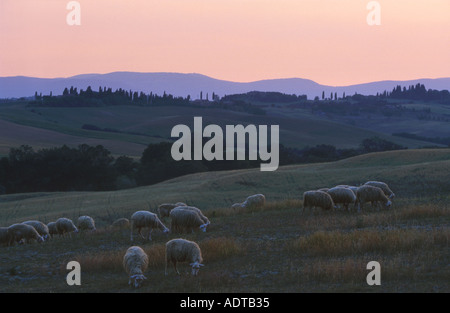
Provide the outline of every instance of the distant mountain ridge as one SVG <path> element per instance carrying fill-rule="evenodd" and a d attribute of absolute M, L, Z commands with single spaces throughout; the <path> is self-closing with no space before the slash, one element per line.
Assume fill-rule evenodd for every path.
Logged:
<path fill-rule="evenodd" d="M 374 95 L 378 92 L 390 91 L 398 85 L 406 87 L 420 83 L 428 89 L 445 90 L 450 90 L 450 77 L 431 79 L 427 78 L 401 81 L 388 80 L 345 86 L 332 86 L 322 85 L 308 79 L 298 78 L 270 79 L 251 82 L 234 82 L 212 78 L 201 74 L 191 73 L 178 73 L 156 72 L 152 73 L 130 72 L 114 72 L 105 74 L 83 74 L 65 78 L 41 78 L 21 76 L 0 77 L 0 98 L 13 98 L 33 96 L 36 91 L 45 95 L 51 94 L 58 95 L 62 94 L 64 88 L 73 86 L 85 90 L 89 85 L 94 91 L 101 87 L 109 87 L 114 90 L 119 88 L 148 93 L 152 92 L 161 95 L 165 92 L 172 95 L 185 97 L 189 94 L 192 99 L 199 99 L 202 92 L 204 99 L 208 93 L 210 99 L 213 92 L 221 97 L 225 95 L 243 93 L 254 91 L 271 91 L 289 94 L 307 95 L 309 100 L 317 96 L 321 98 L 323 91 L 328 98 L 331 93 L 336 93 L 340 98 L 345 91 L 345 95 L 352 95 L 356 93 L 366 95 Z"/>

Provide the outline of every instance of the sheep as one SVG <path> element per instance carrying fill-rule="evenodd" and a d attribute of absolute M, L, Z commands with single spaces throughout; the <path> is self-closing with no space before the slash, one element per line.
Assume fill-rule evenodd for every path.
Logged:
<path fill-rule="evenodd" d="M 47 225 L 42 222 L 35 220 L 29 220 L 31 221 L 26 221 L 21 224 L 26 224 L 34 227 L 39 234 L 39 235 L 43 237 L 44 240 L 47 240 L 50 236 L 49 229 Z"/>
<path fill-rule="evenodd" d="M 81 230 L 87 230 L 96 231 L 95 223 L 92 217 L 88 216 L 81 216 L 78 218 L 77 225 L 78 229 Z"/>
<path fill-rule="evenodd" d="M 249 196 L 243 203 L 244 207 L 249 208 L 260 208 L 264 206 L 265 204 L 265 196 L 262 194 L 254 194 L 256 195 Z"/>
<path fill-rule="evenodd" d="M 373 203 L 378 201 L 382 202 L 388 209 L 390 207 L 392 203 L 391 202 L 386 196 L 381 188 L 376 187 L 368 185 L 363 185 L 358 188 L 357 193 L 357 197 L 354 205 L 358 207 L 358 212 L 360 211 L 364 204 L 364 203 L 368 202 L 372 202 Z"/>
<path fill-rule="evenodd" d="M 209 219 L 203 214 L 201 210 L 196 207 L 190 206 L 179 206 L 175 208 L 177 209 L 181 209 L 195 211 L 200 217 L 204 223 L 204 224 L 209 225 L 210 223 Z"/>
<path fill-rule="evenodd" d="M 377 187 L 383 190 L 384 194 L 391 199 L 392 199 L 396 196 L 395 195 L 386 183 L 378 181 L 369 181 L 364 184 L 364 185 L 368 185 L 372 186 Z"/>
<path fill-rule="evenodd" d="M 187 231 L 191 230 L 193 232 L 197 228 L 201 228 L 199 229 L 206 233 L 206 228 L 208 224 L 205 223 L 200 216 L 196 211 L 184 209 L 181 207 L 177 207 L 170 212 L 171 224 L 171 231 L 174 232 Z"/>
<path fill-rule="evenodd" d="M 130 225 L 130 221 L 126 218 L 119 218 L 113 222 L 111 226 L 114 228 L 128 228 Z"/>
<path fill-rule="evenodd" d="M 0 244 L 7 245 L 8 245 L 8 236 L 7 231 L 8 227 L 0 227 Z"/>
<path fill-rule="evenodd" d="M 50 237 L 54 237 L 52 236 L 58 234 L 58 232 L 56 226 L 56 222 L 49 222 L 47 225 L 49 232 Z"/>
<path fill-rule="evenodd" d="M 235 203 L 230 207 L 235 210 L 238 209 L 245 208 L 243 204 L 244 203 Z"/>
<path fill-rule="evenodd" d="M 130 246 L 127 250 L 123 258 L 123 265 L 125 270 L 129 277 L 129 285 L 133 284 L 135 288 L 139 288 L 142 284 L 145 279 L 144 273 L 147 269 L 148 265 L 148 256 L 143 249 L 137 246 Z"/>
<path fill-rule="evenodd" d="M 158 211 L 160 218 L 167 217 L 169 217 L 170 211 L 176 207 L 181 206 L 187 206 L 187 204 L 180 202 L 176 202 L 178 203 L 164 203 L 158 206 Z"/>
<path fill-rule="evenodd" d="M 189 262 L 192 269 L 191 273 L 193 276 L 197 276 L 201 266 L 205 265 L 200 263 L 203 262 L 201 250 L 198 244 L 192 241 L 180 238 L 170 240 L 166 243 L 165 268 L 165 275 L 169 275 L 167 270 L 169 262 L 172 262 L 176 271 L 179 276 L 180 274 L 176 266 L 177 262 Z"/>
<path fill-rule="evenodd" d="M 59 218 L 55 223 L 56 225 L 56 229 L 59 236 L 63 236 L 67 233 L 69 233 L 70 238 L 73 231 L 74 233 L 78 233 L 78 229 L 77 228 L 74 224 L 71 219 L 65 218 Z"/>
<path fill-rule="evenodd" d="M 330 195 L 327 193 L 323 191 L 313 190 L 308 191 L 304 192 L 303 197 L 303 213 L 305 210 L 305 208 L 320 207 L 325 210 L 330 210 L 334 208 L 335 206 L 333 201 Z"/>
<path fill-rule="evenodd" d="M 354 192 L 350 189 L 346 187 L 332 187 L 334 188 L 330 188 L 327 192 L 331 197 L 334 203 L 337 204 L 343 204 L 345 210 L 348 210 L 349 206 L 350 203 L 354 203 L 356 200 L 356 196 Z"/>
<path fill-rule="evenodd" d="M 148 236 L 148 240 L 152 240 L 151 235 L 153 228 L 158 228 L 162 230 L 166 234 L 170 231 L 160 220 L 156 214 L 148 211 L 136 211 L 131 217 L 131 232 L 130 237 L 133 242 L 133 227 L 137 228 L 139 233 L 141 237 L 145 239 L 141 232 L 141 228 L 150 228 L 149 234 Z"/>
<path fill-rule="evenodd" d="M 23 239 L 26 243 L 30 240 L 35 240 L 39 243 L 44 241 L 44 239 L 39 234 L 34 227 L 29 225 L 20 223 L 21 224 L 14 224 L 8 227 L 7 230 L 8 245 L 10 246 L 15 242 L 21 242 Z"/>

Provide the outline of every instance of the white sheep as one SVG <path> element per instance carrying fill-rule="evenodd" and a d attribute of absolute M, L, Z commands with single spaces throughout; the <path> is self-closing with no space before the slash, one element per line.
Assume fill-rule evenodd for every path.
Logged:
<path fill-rule="evenodd" d="M 158 211 L 160 218 L 167 217 L 169 217 L 170 211 L 176 207 L 181 206 L 187 206 L 187 204 L 180 202 L 176 202 L 178 203 L 164 203 L 158 206 Z"/>
<path fill-rule="evenodd" d="M 201 266 L 205 266 L 201 263 L 203 262 L 201 250 L 198 244 L 192 241 L 187 240 L 185 239 L 180 238 L 171 240 L 166 243 L 165 268 L 165 275 L 169 274 L 167 270 L 169 262 L 172 262 L 176 271 L 179 276 L 180 274 L 176 266 L 177 262 L 189 262 L 192 269 L 191 273 L 195 276 L 198 275 L 199 270 Z"/>
<path fill-rule="evenodd" d="M 77 226 L 79 230 L 89 230 L 94 231 L 96 230 L 95 223 L 92 217 L 88 216 L 80 216 L 77 221 Z"/>
<path fill-rule="evenodd" d="M 29 242 L 31 240 L 35 240 L 40 243 L 44 241 L 44 239 L 39 234 L 34 227 L 29 225 L 20 223 L 21 224 L 14 224 L 8 227 L 7 229 L 8 245 L 10 246 L 15 242 L 21 242 L 23 239 L 25 242 Z"/>
<path fill-rule="evenodd" d="M 141 228 L 149 228 L 148 240 L 152 240 L 151 238 L 151 234 L 154 228 L 159 229 L 163 231 L 163 233 L 168 233 L 169 229 L 162 223 L 156 214 L 148 211 L 136 211 L 131 217 L 131 232 L 130 237 L 133 242 L 133 228 L 137 228 L 140 236 L 145 239 L 141 232 Z"/>
<path fill-rule="evenodd" d="M 71 232 L 78 233 L 78 229 L 77 228 L 74 224 L 72 220 L 67 218 L 59 218 L 55 223 L 57 232 L 59 235 L 64 237 L 67 232 L 71 238 Z"/>
<path fill-rule="evenodd" d="M 178 209 L 190 210 L 196 212 L 200 217 L 204 223 L 204 224 L 208 225 L 211 224 L 210 221 L 203 213 L 199 208 L 191 206 L 179 206 L 175 208 Z"/>
<path fill-rule="evenodd" d="M 58 234 L 58 232 L 56 226 L 56 222 L 49 222 L 47 225 L 49 232 L 50 237 L 54 237 L 52 236 Z"/>
<path fill-rule="evenodd" d="M 128 228 L 130 225 L 130 221 L 126 218 L 119 218 L 113 222 L 111 226 L 114 228 Z"/>
<path fill-rule="evenodd" d="M 130 246 L 127 250 L 123 258 L 123 265 L 125 270 L 129 277 L 129 281 L 128 283 L 130 286 L 133 282 L 134 287 L 136 288 L 140 287 L 145 279 L 144 273 L 147 269 L 148 265 L 148 257 L 144 250 L 137 246 Z"/>
<path fill-rule="evenodd" d="M 31 221 L 26 221 L 21 224 L 24 224 L 29 225 L 35 228 L 36 230 L 39 234 L 45 240 L 47 240 L 50 236 L 49 230 L 47 225 L 40 221 L 34 220 L 29 220 Z"/>
<path fill-rule="evenodd" d="M 377 202 L 381 202 L 388 208 L 390 207 L 392 203 L 391 202 L 386 196 L 381 188 L 376 187 L 368 185 L 363 185 L 358 188 L 357 194 L 357 198 L 354 205 L 358 207 L 358 211 L 360 211 L 364 204 L 364 203 L 368 202 L 372 202 L 372 204 Z"/>
<path fill-rule="evenodd" d="M 347 187 L 332 187 L 334 188 L 330 188 L 327 192 L 331 197 L 335 205 L 336 204 L 343 204 L 345 210 L 348 210 L 349 206 L 349 204 L 354 204 L 356 200 L 356 196 L 354 192 L 350 189 Z"/>
<path fill-rule="evenodd" d="M 329 210 L 334 209 L 335 205 L 330 195 L 327 193 L 323 191 L 314 190 L 310 190 L 303 193 L 303 211 L 304 213 L 306 207 L 307 208 L 320 207 L 325 210 Z"/>
<path fill-rule="evenodd" d="M 243 206 L 246 208 L 262 208 L 265 204 L 266 199 L 264 195 L 262 194 L 257 194 L 247 197 L 247 199 L 243 202 Z"/>
<path fill-rule="evenodd" d="M 377 187 L 383 190 L 384 194 L 391 199 L 392 199 L 396 196 L 395 195 L 386 183 L 378 181 L 369 181 L 364 184 L 364 185 L 368 185 L 372 186 Z"/>
<path fill-rule="evenodd" d="M 176 232 L 193 231 L 198 228 L 205 233 L 207 225 L 196 211 L 183 209 L 182 207 L 177 207 L 170 212 L 171 224 L 171 232 Z"/>

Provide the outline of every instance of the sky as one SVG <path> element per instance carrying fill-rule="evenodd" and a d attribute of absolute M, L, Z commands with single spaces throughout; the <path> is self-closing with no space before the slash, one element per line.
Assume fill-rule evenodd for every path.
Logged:
<path fill-rule="evenodd" d="M 0 0 L 0 76 L 66 77 L 88 73 L 107 73 L 118 71 L 200 73 L 214 78 L 242 82 L 280 78 L 307 78 L 326 85 L 343 86 L 374 81 L 450 77 L 450 0 L 444 0 L 164 0 L 78 0 L 79 8 L 67 7 L 69 0 Z M 73 22 L 78 16 L 80 25 L 68 25 L 68 15 Z M 368 16 L 372 22 L 379 18 L 380 25 L 369 25 Z M 372 1 L 379 7 L 370 6 Z"/>

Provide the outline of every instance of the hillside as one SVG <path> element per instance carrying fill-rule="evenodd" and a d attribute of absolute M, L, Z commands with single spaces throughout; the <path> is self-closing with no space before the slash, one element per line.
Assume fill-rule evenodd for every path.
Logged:
<path fill-rule="evenodd" d="M 450 202 L 450 149 L 402 151 L 369 154 L 331 163 L 281 167 L 277 172 L 265 173 L 254 170 L 243 170 L 189 175 L 151 186 L 113 192 L 85 192 L 22 194 L 0 196 L 0 225 L 4 226 L 30 219 L 48 222 L 62 216 L 74 219 L 85 214 L 95 217 L 97 232 L 73 235 L 71 239 L 57 237 L 43 244 L 33 243 L 0 248 L 5 253 L 0 260 L 1 289 L 6 292 L 146 292 L 154 293 L 169 292 L 288 292 L 449 292 L 448 278 Z M 136 210 L 155 211 L 158 204 L 173 201 L 183 201 L 201 208 L 211 221 L 207 233 L 177 234 L 164 235 L 154 230 L 152 243 L 138 238 L 134 243 L 144 248 L 150 259 L 146 283 L 138 291 L 130 287 L 121 263 L 124 252 L 130 245 L 129 230 L 112 230 L 107 227 L 118 217 L 128 217 Z M 301 194 L 306 190 L 343 183 L 358 184 L 370 179 L 385 180 L 396 193 L 392 209 L 373 210 L 368 203 L 360 213 L 337 210 L 329 212 L 320 210 L 302 212 Z M 187 274 L 187 264 L 179 264 L 182 276 L 176 277 L 171 268 L 168 276 L 164 276 L 164 245 L 167 240 L 181 236 L 198 242 L 203 252 L 205 266 L 195 278 Z M 263 209 L 230 210 L 230 205 L 258 191 L 266 194 L 267 204 Z M 65 266 L 69 260 L 79 261 L 82 270 L 81 286 L 67 286 L 65 276 L 67 272 Z M 366 263 L 376 259 L 381 265 L 381 286 L 368 286 L 366 282 Z M 162 219 L 165 224 L 170 226 L 170 220 Z"/>
<path fill-rule="evenodd" d="M 256 115 L 217 108 L 166 106 L 151 107 L 123 106 L 65 108 L 43 107 L 29 107 L 25 101 L 0 104 L 0 123 L 3 130 L 0 134 L 0 155 L 7 155 L 9 148 L 27 144 L 37 149 L 64 145 L 75 146 L 81 143 L 102 144 L 115 155 L 127 155 L 139 158 L 148 144 L 170 140 L 170 132 L 175 125 L 182 124 L 193 126 L 193 116 L 202 116 L 204 127 L 208 124 L 217 124 L 221 126 L 241 124 L 270 125 L 280 125 L 280 142 L 286 146 L 300 148 L 322 144 L 327 144 L 342 148 L 356 148 L 364 139 L 376 136 L 413 149 L 434 144 L 434 143 L 413 139 L 392 136 L 389 128 L 382 132 L 369 129 L 349 124 L 347 119 L 331 119 L 313 114 L 307 110 L 294 110 L 286 108 L 269 108 L 266 115 Z M 108 128 L 119 132 L 94 131 L 81 128 L 87 124 L 103 129 Z M 412 119 L 406 119 L 403 124 L 409 123 L 417 129 L 417 123 Z M 436 130 L 445 126 L 432 123 L 431 127 Z M 397 124 L 394 120 L 391 125 Z M 360 124 L 366 124 L 363 120 Z"/>
<path fill-rule="evenodd" d="M 382 93 L 385 90 L 390 90 L 398 85 L 405 86 L 414 85 L 418 83 L 425 84 L 428 88 L 440 90 L 450 88 L 450 78 L 425 79 L 419 79 L 403 81 L 396 81 L 390 80 L 375 82 L 371 82 L 347 86 L 332 86 L 322 85 L 309 79 L 295 78 L 271 79 L 249 82 L 235 82 L 222 80 L 195 73 L 150 73 L 128 72 L 114 72 L 103 74 L 85 74 L 64 78 L 43 78 L 19 76 L 15 77 L 0 77 L 0 98 L 23 97 L 33 96 L 36 91 L 45 95 L 51 92 L 55 95 L 61 94 L 64 88 L 72 86 L 85 90 L 90 85 L 95 91 L 100 87 L 108 86 L 114 89 L 119 88 L 130 89 L 148 93 L 153 92 L 161 95 L 165 92 L 177 96 L 185 97 L 189 94 L 192 99 L 199 99 L 202 91 L 204 95 L 215 93 L 220 96 L 253 91 L 275 91 L 290 94 L 306 94 L 309 100 L 321 95 L 323 91 L 328 95 L 337 92 L 340 96 L 345 92 L 348 96 L 356 93 L 367 95 L 374 95 L 378 92 Z"/>

